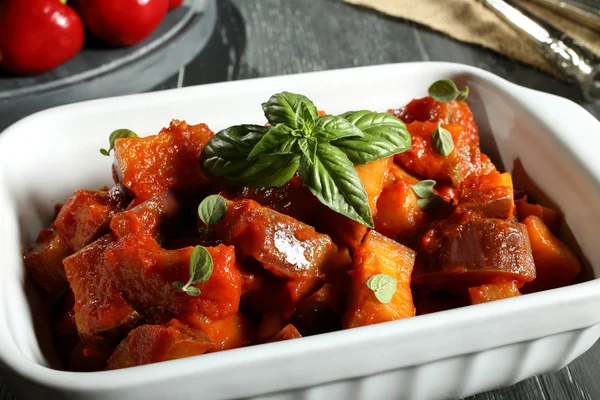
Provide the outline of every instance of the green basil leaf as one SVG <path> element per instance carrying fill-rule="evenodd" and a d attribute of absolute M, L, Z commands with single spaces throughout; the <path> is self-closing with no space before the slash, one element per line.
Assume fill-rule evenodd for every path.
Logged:
<path fill-rule="evenodd" d="M 384 304 L 389 303 L 392 299 L 396 291 L 397 287 L 397 282 L 395 278 L 391 276 L 384 274 L 377 274 L 369 278 L 367 282 L 367 286 L 373 291 L 375 296 L 377 300 Z"/>
<path fill-rule="evenodd" d="M 307 157 L 303 156 L 300 164 L 299 173 L 308 189 L 325 205 L 335 211 L 344 215 L 349 218 L 366 226 L 373 228 L 373 221 L 365 189 L 352 163 L 342 151 L 329 144 L 318 143 L 314 160 L 312 164 Z"/>
<path fill-rule="evenodd" d="M 232 182 L 254 187 L 262 187 L 281 186 L 294 176 L 299 164 L 300 155 L 271 155 L 259 157 L 253 160 L 247 160 L 248 156 L 254 147 L 267 132 L 268 128 L 257 125 L 239 125 L 228 128 L 217 133 L 207 144 L 201 153 L 200 164 L 205 176 L 215 179 L 222 179 Z"/>
<path fill-rule="evenodd" d="M 185 284 L 183 282 L 177 281 L 172 284 L 172 286 L 178 291 L 185 291 L 184 286 L 185 288 Z"/>
<path fill-rule="evenodd" d="M 278 124 L 267 131 L 253 148 L 248 156 L 248 160 L 253 159 L 264 154 L 272 155 L 279 154 L 287 154 L 292 153 L 295 149 L 297 140 L 292 134 L 292 129 L 283 124 Z"/>
<path fill-rule="evenodd" d="M 342 138 L 331 143 L 344 152 L 355 165 L 359 165 L 374 161 L 407 151 L 411 148 L 411 137 L 404 123 L 397 118 L 387 113 L 378 113 L 366 110 L 343 113 L 341 116 L 361 130 L 365 136 L 359 137 Z"/>
<path fill-rule="evenodd" d="M 136 133 L 128 129 L 119 129 L 112 132 L 109 137 L 109 146 L 108 150 L 104 149 L 100 149 L 100 152 L 102 155 L 109 156 L 110 152 L 114 149 L 115 141 L 120 138 L 128 138 L 139 137 Z"/>
<path fill-rule="evenodd" d="M 428 198 L 434 195 L 433 189 L 436 183 L 436 180 L 424 180 L 412 185 L 411 184 L 412 189 L 419 198 L 424 199 Z"/>
<path fill-rule="evenodd" d="M 305 102 L 300 102 L 299 105 L 298 110 L 296 114 L 296 118 L 295 122 L 297 126 L 302 126 L 305 131 L 309 134 L 313 127 L 315 122 L 315 118 L 311 113 L 308 107 Z"/>
<path fill-rule="evenodd" d="M 270 124 L 274 126 L 281 123 L 293 128 L 302 128 L 307 123 L 311 121 L 307 121 L 299 114 L 300 104 L 304 104 L 312 118 L 313 122 L 318 116 L 318 111 L 312 101 L 303 95 L 287 92 L 281 92 L 273 95 L 267 102 L 262 104 L 263 111 Z"/>
<path fill-rule="evenodd" d="M 428 212 L 435 212 L 441 209 L 445 202 L 443 198 L 438 195 L 434 194 L 427 198 L 421 198 L 416 201 L 418 205 L 423 211 Z"/>
<path fill-rule="evenodd" d="M 207 227 L 218 224 L 226 215 L 227 208 L 225 199 L 219 195 L 210 195 L 203 200 L 198 207 L 198 214 L 200 218 L 204 223 Z"/>
<path fill-rule="evenodd" d="M 205 283 L 212 274 L 214 266 L 212 257 L 206 248 L 202 246 L 195 246 L 192 252 L 189 269 L 190 279 L 188 283 L 189 285 Z"/>
<path fill-rule="evenodd" d="M 269 156 L 259 158 L 257 163 L 266 163 L 265 158 L 269 158 L 269 164 L 255 173 L 251 174 L 242 174 L 240 181 L 246 186 L 259 188 L 274 187 L 278 187 L 283 185 L 289 181 L 296 173 L 299 167 L 300 161 L 300 155 L 289 154 L 291 155 Z M 271 162 L 271 157 L 274 160 Z"/>
<path fill-rule="evenodd" d="M 345 119 L 339 116 L 329 115 L 323 115 L 325 116 L 318 117 L 315 123 L 315 136 L 319 141 L 328 143 L 335 140 L 347 137 L 363 137 L 364 133 L 357 127 Z"/>
<path fill-rule="evenodd" d="M 451 134 L 448 130 L 444 129 L 441 125 L 443 121 L 441 119 L 438 123 L 438 127 L 432 132 L 431 141 L 434 149 L 439 155 L 447 156 L 453 152 L 454 146 L 453 139 Z"/>
<path fill-rule="evenodd" d="M 211 138 L 203 150 L 202 155 L 206 158 L 217 155 L 216 156 L 225 158 L 236 157 L 247 157 L 255 146 L 270 129 L 260 125 L 235 125 L 220 131 Z"/>
<path fill-rule="evenodd" d="M 200 291 L 197 287 L 193 286 L 190 286 L 185 289 L 185 292 L 189 295 L 194 297 L 199 296 L 201 292 Z"/>
<path fill-rule="evenodd" d="M 299 139 L 298 144 L 300 149 L 304 156 L 312 163 L 313 163 L 315 159 L 317 146 L 318 143 L 315 137 L 311 137 L 307 138 Z"/>
<path fill-rule="evenodd" d="M 435 100 L 441 102 L 450 102 L 456 99 L 459 94 L 459 92 L 454 82 L 451 80 L 445 79 L 447 80 L 440 80 L 435 82 L 429 87 L 428 92 L 431 97 Z"/>

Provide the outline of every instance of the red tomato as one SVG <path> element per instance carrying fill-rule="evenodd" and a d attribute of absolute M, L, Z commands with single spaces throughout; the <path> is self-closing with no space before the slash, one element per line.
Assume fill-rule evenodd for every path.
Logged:
<path fill-rule="evenodd" d="M 179 7 L 183 2 L 183 0 L 169 0 L 169 10 L 172 10 Z"/>
<path fill-rule="evenodd" d="M 77 8 L 87 29 L 95 36 L 107 44 L 117 47 L 131 46 L 140 42 L 149 36 L 160 24 L 169 8 L 169 0 L 77 0 Z"/>
<path fill-rule="evenodd" d="M 84 43 L 84 29 L 80 18 L 73 9 L 63 4 L 58 0 L 6 0 L 0 8 L 0 67 L 8 71 L 19 74 L 38 74 L 49 71 L 64 63 L 79 53 Z"/>

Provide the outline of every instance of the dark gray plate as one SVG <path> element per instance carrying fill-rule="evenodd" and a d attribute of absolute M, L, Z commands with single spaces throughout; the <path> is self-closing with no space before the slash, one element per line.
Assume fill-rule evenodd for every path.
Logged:
<path fill-rule="evenodd" d="M 216 0 L 194 0 L 195 7 L 184 6 L 169 12 L 157 30 L 146 41 L 131 47 L 118 49 L 108 48 L 89 40 L 84 50 L 76 57 L 60 67 L 48 73 L 32 77 L 19 77 L 0 73 L 0 131 L 22 117 L 46 108 L 90 99 L 134 93 L 148 90 L 166 79 L 191 60 L 204 48 L 214 28 L 216 20 Z"/>

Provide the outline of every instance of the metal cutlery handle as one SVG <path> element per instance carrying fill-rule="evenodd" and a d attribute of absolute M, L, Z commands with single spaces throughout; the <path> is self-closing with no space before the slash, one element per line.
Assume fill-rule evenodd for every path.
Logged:
<path fill-rule="evenodd" d="M 505 20 L 518 32 L 525 34 L 539 52 L 566 78 L 578 83 L 586 97 L 592 101 L 600 101 L 600 58 L 585 47 L 581 46 L 572 38 L 509 0 L 482 0 L 485 5 Z"/>
<path fill-rule="evenodd" d="M 600 30 L 600 3 L 596 0 L 534 0 L 538 3 L 553 8 L 556 12 L 567 15 L 572 19 L 593 29 Z"/>

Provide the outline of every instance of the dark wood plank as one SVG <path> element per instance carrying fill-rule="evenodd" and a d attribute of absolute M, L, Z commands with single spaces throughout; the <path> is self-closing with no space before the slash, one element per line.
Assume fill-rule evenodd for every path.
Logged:
<path fill-rule="evenodd" d="M 333 0 L 323 1 L 316 8 L 314 0 L 285 0 L 235 1 L 222 0 L 219 4 L 219 24 L 209 44 L 203 53 L 186 68 L 185 86 L 229 80 L 268 76 L 405 61 L 417 61 L 421 59 L 411 27 L 392 19 Z"/>

